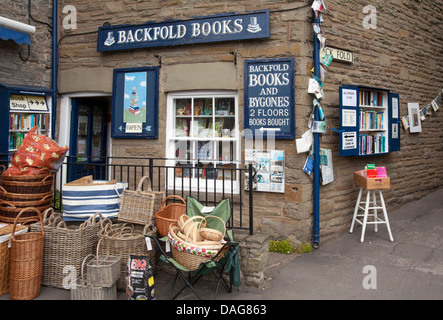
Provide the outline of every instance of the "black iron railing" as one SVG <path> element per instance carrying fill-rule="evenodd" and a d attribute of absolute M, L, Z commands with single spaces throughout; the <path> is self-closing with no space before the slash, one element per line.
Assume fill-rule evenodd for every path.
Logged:
<path fill-rule="evenodd" d="M 164 191 L 166 196 L 177 195 L 185 199 L 189 196 L 193 197 L 206 206 L 214 206 L 223 199 L 230 199 L 231 207 L 231 217 L 228 226 L 233 229 L 241 229 L 253 234 L 253 193 L 246 190 L 252 190 L 252 179 L 247 178 L 253 176 L 253 165 L 242 162 L 231 162 L 227 165 L 221 162 L 217 162 L 183 161 L 176 163 L 174 159 L 156 158 L 110 157 L 101 158 L 87 157 L 75 157 L 67 156 L 54 172 L 54 194 L 53 209 L 63 211 L 63 185 L 84 176 L 92 175 L 94 180 L 114 180 L 128 184 L 128 190 L 136 190 L 142 177 L 148 176 L 149 180 L 145 179 L 145 183 L 141 186 L 142 190 Z"/>

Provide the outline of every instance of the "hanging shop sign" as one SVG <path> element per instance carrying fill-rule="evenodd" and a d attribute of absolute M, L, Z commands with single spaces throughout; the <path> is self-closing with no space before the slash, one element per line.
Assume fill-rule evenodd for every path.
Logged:
<path fill-rule="evenodd" d="M 263 60 L 250 60 L 245 62 L 245 134 L 251 134 L 255 137 L 263 135 L 263 137 L 271 137 L 272 135 L 277 139 L 295 139 L 295 133 L 294 94 L 294 58 L 283 58 L 285 59 Z"/>
<path fill-rule="evenodd" d="M 108 26 L 98 27 L 97 51 L 101 52 L 107 51 L 133 49 L 140 48 L 200 43 L 267 38 L 270 36 L 270 28 L 269 9 L 239 14 L 226 14 L 211 16 L 199 17 L 189 20 L 182 20 L 166 21 L 159 23 L 149 23 L 138 25 L 126 25 Z"/>
<path fill-rule="evenodd" d="M 158 67 L 144 67 L 141 68 L 115 69 L 113 83 L 112 118 L 112 125 L 111 134 L 112 138 L 158 138 Z"/>

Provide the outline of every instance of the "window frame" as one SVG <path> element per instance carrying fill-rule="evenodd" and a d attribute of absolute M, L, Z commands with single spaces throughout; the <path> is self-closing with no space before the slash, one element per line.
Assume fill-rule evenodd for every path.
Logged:
<path fill-rule="evenodd" d="M 205 141 L 210 141 L 214 149 L 212 154 L 219 154 L 220 143 L 224 147 L 228 142 L 230 149 L 232 143 L 232 160 L 199 159 L 191 153 L 189 159 L 183 159 L 194 166 L 197 164 L 209 164 L 213 163 L 215 167 L 213 178 L 191 177 L 174 177 L 174 172 L 168 171 L 167 180 L 167 184 L 168 188 L 181 188 L 187 191 L 197 191 L 200 189 L 218 193 L 227 192 L 238 194 L 240 190 L 239 181 L 239 171 L 235 171 L 235 178 L 231 180 L 229 177 L 232 172 L 228 169 L 218 171 L 217 167 L 224 165 L 229 165 L 233 168 L 239 168 L 241 156 L 240 149 L 241 139 L 240 141 L 238 95 L 238 91 L 225 91 L 221 90 L 201 91 L 186 91 L 170 93 L 167 95 L 166 118 L 166 152 L 166 167 L 174 167 L 178 164 L 180 159 L 176 159 L 176 142 L 181 141 L 189 143 L 192 150 L 198 142 Z M 193 136 L 193 123 L 190 127 L 189 136 L 176 137 L 176 118 L 175 101 L 179 99 L 191 99 L 191 119 L 194 120 L 194 103 L 195 99 L 208 99 L 213 98 L 213 108 L 216 108 L 215 101 L 218 98 L 234 98 L 234 124 L 235 132 L 229 137 L 203 137 Z M 215 117 L 221 117 L 212 113 L 212 121 L 215 121 Z M 221 172 L 225 174 L 224 179 L 219 179 Z M 196 153 L 194 149 L 193 153 Z"/>

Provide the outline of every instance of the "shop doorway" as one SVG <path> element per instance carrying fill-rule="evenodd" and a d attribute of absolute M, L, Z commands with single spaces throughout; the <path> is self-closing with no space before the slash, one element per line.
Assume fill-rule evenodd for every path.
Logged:
<path fill-rule="evenodd" d="M 106 175 L 107 135 L 107 122 L 109 103 L 109 99 L 104 97 L 99 98 L 73 98 L 71 111 L 70 152 L 69 181 L 71 181 L 88 175 L 92 175 L 94 180 L 104 180 Z"/>

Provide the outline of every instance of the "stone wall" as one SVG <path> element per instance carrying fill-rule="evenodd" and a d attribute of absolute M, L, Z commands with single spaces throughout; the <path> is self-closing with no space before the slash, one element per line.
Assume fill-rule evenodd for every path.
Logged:
<path fill-rule="evenodd" d="M 301 1 L 246 0 L 236 1 L 188 1 L 184 0 L 146 1 L 127 0 L 123 1 L 60 0 L 58 6 L 74 5 L 77 10 L 77 30 L 61 30 L 60 48 L 60 94 L 92 91 L 112 93 L 112 68 L 157 66 L 161 56 L 159 107 L 159 138 L 155 140 L 112 140 L 114 156 L 165 156 L 166 94 L 171 91 L 171 78 L 179 76 L 172 71 L 194 64 L 199 71 L 204 65 L 217 66 L 221 63 L 228 64 L 235 74 L 235 80 L 228 89 L 236 88 L 239 94 L 240 126 L 243 127 L 244 61 L 250 59 L 295 57 L 295 106 L 297 139 L 307 130 L 307 122 L 312 109 L 312 97 L 307 92 L 310 71 L 313 66 L 313 40 L 311 2 Z M 401 151 L 382 156 L 362 157 L 338 157 L 339 136 L 331 128 L 339 128 L 338 87 L 342 84 L 354 84 L 388 88 L 400 94 L 400 116 L 407 115 L 407 102 L 419 102 L 422 109 L 443 89 L 443 34 L 441 30 L 443 0 L 429 2 L 412 0 L 372 1 L 377 10 L 377 29 L 365 29 L 363 8 L 370 3 L 360 0 L 338 1 L 326 0 L 327 12 L 324 16 L 323 32 L 329 46 L 354 52 L 355 60 L 352 65 L 335 61 L 328 67 L 324 84 L 325 97 L 322 103 L 326 115 L 328 130 L 321 138 L 321 147 L 333 150 L 334 182 L 320 187 L 320 233 L 322 241 L 349 229 L 358 189 L 353 184 L 353 172 L 362 169 L 367 162 L 386 167 L 392 182 L 392 189 L 384 194 L 389 211 L 408 201 L 421 197 L 431 190 L 442 186 L 443 173 L 439 161 L 443 155 L 442 111 L 434 112 L 422 123 L 423 133 L 413 134 L 401 130 Z M 96 51 L 97 28 L 107 22 L 113 24 L 136 24 L 148 21 L 162 21 L 172 19 L 183 19 L 227 12 L 240 12 L 270 8 L 271 34 L 270 39 L 210 44 L 190 45 L 100 53 Z M 288 238 L 295 243 L 310 242 L 312 237 L 313 189 L 312 178 L 302 171 L 307 154 L 297 154 L 294 140 L 286 141 L 278 140 L 275 148 L 286 152 L 286 194 L 254 193 L 254 227 L 275 239 Z M 230 51 L 236 53 L 237 65 Z M 177 85 L 184 85 L 181 81 L 174 80 Z"/>
<path fill-rule="evenodd" d="M 47 88 L 51 88 L 52 53 L 52 34 L 50 26 L 52 23 L 52 1 L 48 0 L 35 0 L 31 1 L 31 15 L 36 20 L 28 19 L 28 1 L 22 0 L 3 0 L 1 4 L 2 5 L 1 16 L 10 19 L 35 26 L 36 30 L 35 34 L 31 35 L 31 44 L 29 54 L 28 53 L 28 44 L 19 45 L 11 40 L 5 41 L 0 39 L 0 83 L 22 85 L 39 86 Z"/>

